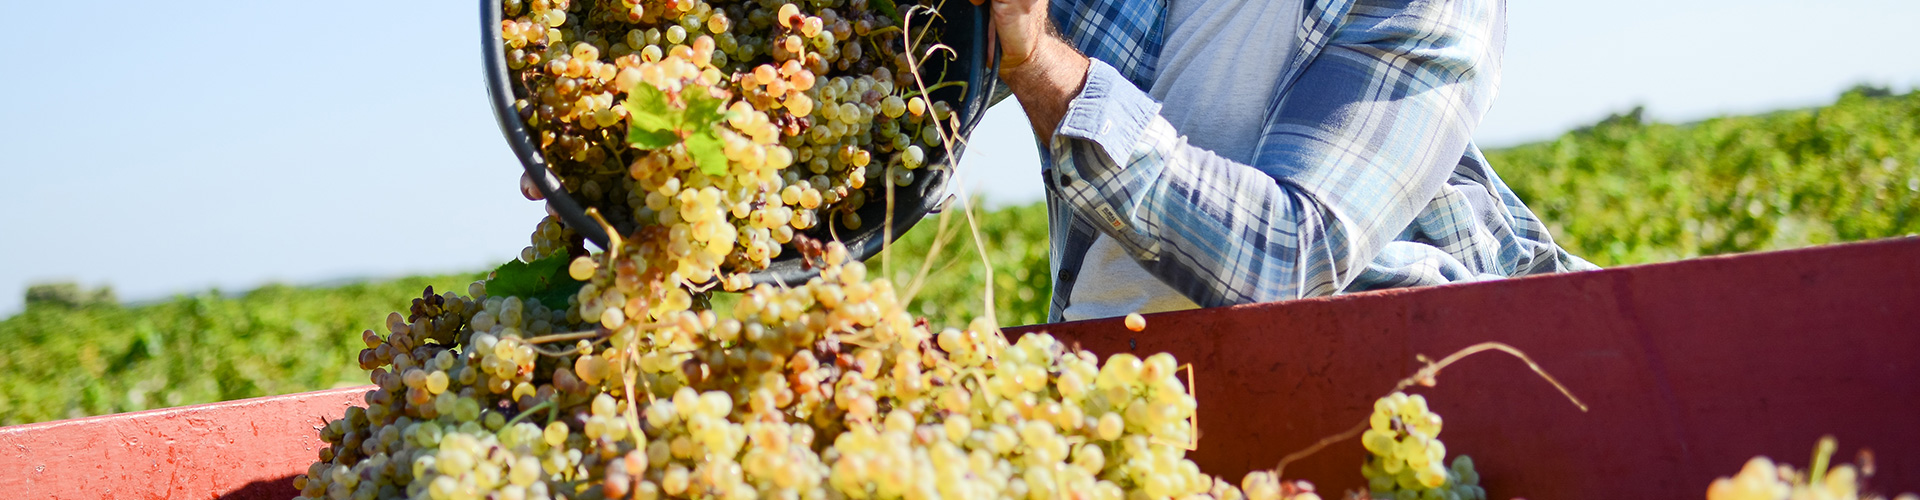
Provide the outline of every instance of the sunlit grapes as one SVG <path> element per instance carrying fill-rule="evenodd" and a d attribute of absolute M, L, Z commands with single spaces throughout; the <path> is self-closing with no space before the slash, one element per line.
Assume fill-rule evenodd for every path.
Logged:
<path fill-rule="evenodd" d="M 762 268 L 786 251 L 795 234 L 820 231 L 830 223 L 854 230 L 871 224 L 854 213 L 871 200 L 884 198 L 883 188 L 910 185 L 936 150 L 945 150 L 942 128 L 953 119 L 950 102 L 928 99 L 921 90 L 960 83 L 917 80 L 913 71 L 934 37 L 914 36 L 914 52 L 896 14 L 917 12 L 918 26 L 929 25 L 926 14 L 903 2 L 882 11 L 862 0 L 704 2 L 700 1 L 557 1 L 507 2 L 501 27 L 507 58 L 527 96 L 514 104 L 572 197 L 582 198 L 614 227 L 633 230 L 627 239 L 652 238 L 670 252 L 664 271 L 692 284 Z M 722 100 L 727 119 L 714 127 L 723 142 L 727 172 L 715 175 L 700 167 L 684 145 L 652 149 L 635 147 L 625 140 L 631 113 L 625 105 L 638 84 L 672 93 L 705 92 Z M 570 230 L 550 218 L 536 228 L 524 260 L 585 253 Z M 644 232 L 646 226 L 666 227 L 666 231 Z"/>
<path fill-rule="evenodd" d="M 1377 400 L 1360 440 L 1369 455 L 1361 473 L 1368 481 L 1368 489 L 1373 498 L 1472 500 L 1486 498 L 1470 458 L 1463 455 L 1455 457 L 1449 466 L 1446 460 L 1447 448 L 1437 437 L 1443 428 L 1443 419 L 1429 408 L 1424 395 L 1395 392 Z"/>

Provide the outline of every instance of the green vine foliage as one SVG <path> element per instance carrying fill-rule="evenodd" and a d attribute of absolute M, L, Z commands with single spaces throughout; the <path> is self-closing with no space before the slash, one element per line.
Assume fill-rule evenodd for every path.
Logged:
<path fill-rule="evenodd" d="M 42 301 L 28 304 L 26 310 L 0 322 L 0 343 L 8 353 L 0 357 L 0 426 L 366 384 L 366 374 L 357 366 L 356 355 L 364 347 L 359 332 L 382 325 L 388 312 L 404 311 L 426 286 L 463 293 L 478 274 L 418 277 L 323 287 L 271 285 L 238 294 L 214 291 L 137 305 L 102 302 L 75 304 Z"/>
<path fill-rule="evenodd" d="M 977 213 L 982 239 L 993 268 L 993 298 L 996 317 L 1003 326 L 1045 323 L 1050 297 L 1047 214 L 1044 202 Z M 950 237 L 936 255 L 912 307 L 913 313 L 925 316 L 933 324 L 961 327 L 985 313 L 986 266 L 969 232 L 965 218 L 956 201 L 947 222 Z M 938 227 L 938 215 L 930 215 L 900 239 L 894 250 L 891 277 L 896 285 L 911 284 L 933 246 Z M 880 269 L 881 262 L 877 258 L 868 260 L 869 269 Z M 976 200 L 973 205 L 978 208 L 983 202 Z"/>
<path fill-rule="evenodd" d="M 497 267 L 489 276 L 484 286 L 488 295 L 532 298 L 551 308 L 566 307 L 569 299 L 583 287 L 585 283 L 571 278 L 567 268 L 572 259 L 563 253 L 555 255 L 529 263 L 514 260 Z M 465 295 L 465 290 L 460 290 L 461 295 Z"/>
<path fill-rule="evenodd" d="M 1552 233 L 1564 247 L 1603 266 L 1669 261 L 1697 256 L 1782 249 L 1920 233 L 1920 91 L 1897 96 L 1883 90 L 1863 87 L 1846 93 L 1830 107 L 1721 118 L 1683 125 L 1644 123 L 1637 109 L 1546 142 L 1488 152 L 1489 161 L 1514 190 L 1550 225 Z"/>

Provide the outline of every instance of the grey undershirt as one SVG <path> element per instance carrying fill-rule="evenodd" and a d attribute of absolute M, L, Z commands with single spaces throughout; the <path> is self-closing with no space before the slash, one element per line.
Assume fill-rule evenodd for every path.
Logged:
<path fill-rule="evenodd" d="M 1278 88 L 1280 72 L 1293 55 L 1303 14 L 1301 0 L 1171 0 L 1155 82 L 1147 94 L 1163 104 L 1160 113 L 1189 144 L 1242 164 L 1250 164 L 1264 123 L 1266 109 Z M 1068 321 L 1197 308 L 1190 300 L 1152 276 L 1108 236 L 1100 235 L 1088 250 L 1067 307 L 1061 314 Z"/>

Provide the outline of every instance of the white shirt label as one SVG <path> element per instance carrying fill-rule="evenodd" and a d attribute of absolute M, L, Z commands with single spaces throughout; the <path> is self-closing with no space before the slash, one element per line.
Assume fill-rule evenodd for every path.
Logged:
<path fill-rule="evenodd" d="M 1103 205 L 1096 208 L 1096 212 L 1114 229 L 1118 230 L 1124 228 L 1124 221 L 1117 214 L 1117 213 L 1108 206 Z"/>

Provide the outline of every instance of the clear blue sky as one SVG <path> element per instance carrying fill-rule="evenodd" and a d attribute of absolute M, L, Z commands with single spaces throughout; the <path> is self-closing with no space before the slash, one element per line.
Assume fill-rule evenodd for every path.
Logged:
<path fill-rule="evenodd" d="M 0 163 L 8 188 L 0 200 L 0 316 L 17 312 L 27 284 L 54 279 L 113 285 L 125 300 L 146 300 L 215 287 L 236 291 L 275 281 L 296 283 L 479 269 L 515 256 L 541 211 L 516 192 L 517 169 L 486 108 L 480 77 L 475 2 L 445 0 L 411 1 L 257 2 L 232 0 L 194 3 L 108 2 L 77 11 L 61 3 L 25 2 L 10 9 L 15 22 L 0 32 L 0 63 L 9 69 L 0 86 L 10 102 L 0 108 Z M 1909 0 L 1840 0 L 1828 2 L 1701 0 L 1631 0 L 1597 3 L 1521 1 L 1510 4 L 1510 37 L 1502 94 L 1479 131 L 1482 145 L 1499 146 L 1540 139 L 1642 103 L 1656 119 L 1677 120 L 1820 104 L 1856 82 L 1876 83 L 1904 90 L 1920 84 L 1920 57 L 1912 57 L 1910 32 L 1920 21 L 1920 3 Z M 1037 161 L 1024 119 L 1011 102 L 995 109 L 976 137 L 961 170 L 997 203 L 1038 200 Z"/>

